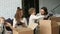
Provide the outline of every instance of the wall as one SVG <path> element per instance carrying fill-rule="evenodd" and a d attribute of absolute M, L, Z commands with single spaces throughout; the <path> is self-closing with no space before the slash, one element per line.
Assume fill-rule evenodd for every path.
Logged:
<path fill-rule="evenodd" d="M 18 7 L 22 8 L 22 0 L 0 0 L 0 16 L 2 16 L 6 18 L 6 19 L 9 18 L 14 18 L 15 12 L 16 14 L 16 8 Z"/>
<path fill-rule="evenodd" d="M 60 4 L 60 0 L 39 0 L 39 9 L 44 6 L 45 6 L 49 9 L 47 10 L 50 11 L 59 4 Z M 56 9 L 55 12 L 56 13 L 60 13 L 60 8 L 59 10 L 60 7 Z M 58 9 L 58 10 L 57 11 L 57 9 Z"/>

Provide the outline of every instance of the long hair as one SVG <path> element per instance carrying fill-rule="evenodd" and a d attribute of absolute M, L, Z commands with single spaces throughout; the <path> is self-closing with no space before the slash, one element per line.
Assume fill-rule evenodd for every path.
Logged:
<path fill-rule="evenodd" d="M 16 21 L 19 22 L 21 18 L 20 17 L 21 9 L 23 12 L 23 9 L 17 8 L 17 10 L 15 16 Z M 23 16 L 22 15 L 22 17 L 23 17 Z"/>

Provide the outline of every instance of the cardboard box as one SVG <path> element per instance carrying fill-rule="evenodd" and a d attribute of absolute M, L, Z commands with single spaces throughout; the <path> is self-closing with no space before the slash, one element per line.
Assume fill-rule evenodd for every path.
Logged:
<path fill-rule="evenodd" d="M 60 17 L 51 17 L 51 21 L 53 21 L 60 22 Z"/>
<path fill-rule="evenodd" d="M 59 28 L 58 24 L 54 21 L 48 20 L 40 20 L 40 24 L 39 22 L 40 26 L 39 25 L 40 29 L 40 34 L 59 34 Z"/>
<path fill-rule="evenodd" d="M 13 34 L 18 34 L 18 31 L 14 30 L 13 29 Z"/>
<path fill-rule="evenodd" d="M 34 29 L 39 25 L 36 23 L 29 23 L 31 24 L 26 27 L 24 27 L 18 26 L 16 30 L 15 28 L 13 31 L 13 34 L 34 34 Z"/>
<path fill-rule="evenodd" d="M 40 34 L 51 34 L 51 21 L 49 20 L 45 21 L 47 20 L 40 20 Z"/>
<path fill-rule="evenodd" d="M 28 28 L 20 28 L 16 30 L 13 30 L 13 34 L 33 34 L 34 33 L 32 29 Z"/>
<path fill-rule="evenodd" d="M 60 34 L 60 17 L 51 17 L 51 21 L 54 21 L 58 23 L 59 27 L 59 34 Z"/>
<path fill-rule="evenodd" d="M 52 33 L 53 34 L 59 34 L 59 26 L 57 22 L 55 21 L 51 21 Z"/>
<path fill-rule="evenodd" d="M 60 22 L 57 22 L 59 26 L 59 34 L 60 34 Z"/>
<path fill-rule="evenodd" d="M 60 22 L 58 22 L 59 28 L 59 34 L 60 34 Z"/>

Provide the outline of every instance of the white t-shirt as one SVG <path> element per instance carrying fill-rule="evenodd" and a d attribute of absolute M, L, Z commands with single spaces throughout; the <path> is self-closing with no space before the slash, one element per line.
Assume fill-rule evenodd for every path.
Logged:
<path fill-rule="evenodd" d="M 27 22 L 26 18 L 24 18 L 20 21 L 23 23 L 25 23 L 26 27 L 27 26 Z M 14 17 L 13 23 L 13 27 L 15 27 L 17 22 L 15 18 Z"/>
<path fill-rule="evenodd" d="M 48 15 L 43 15 L 45 16 L 41 19 L 39 20 L 43 20 L 44 18 L 48 18 L 47 19 L 52 16 L 54 15 L 52 13 L 50 17 L 50 13 L 46 14 Z M 39 13 L 35 16 L 44 16 L 40 14 L 42 13 Z"/>
<path fill-rule="evenodd" d="M 45 16 L 39 19 L 40 20 L 44 20 L 42 19 L 46 16 L 42 15 L 40 14 L 42 13 L 39 13 L 35 16 Z"/>
<path fill-rule="evenodd" d="M 41 16 L 31 15 L 29 19 L 29 24 L 34 23 L 35 23 L 36 18 L 37 19 L 39 19 L 45 16 Z"/>

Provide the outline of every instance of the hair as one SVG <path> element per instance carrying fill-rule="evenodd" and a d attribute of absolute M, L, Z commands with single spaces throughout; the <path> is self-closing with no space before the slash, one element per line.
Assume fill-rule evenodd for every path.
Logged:
<path fill-rule="evenodd" d="M 4 21 L 4 25 L 5 23 L 5 18 L 4 17 L 0 17 L 0 19 L 3 19 Z"/>
<path fill-rule="evenodd" d="M 46 7 L 42 7 L 41 10 L 42 8 L 45 12 L 44 15 L 47 15 L 48 13 L 48 11 Z"/>
<path fill-rule="evenodd" d="M 5 18 L 4 17 L 0 17 L 2 20 L 3 18 L 5 22 Z"/>
<path fill-rule="evenodd" d="M 31 14 L 34 12 L 32 11 L 36 9 L 35 8 L 31 8 L 28 10 L 30 15 Z"/>
<path fill-rule="evenodd" d="M 20 9 L 20 7 L 17 7 L 17 9 Z"/>
<path fill-rule="evenodd" d="M 17 6 L 17 10 L 15 16 L 15 17 L 18 23 L 20 20 L 20 11 L 22 10 L 23 12 L 23 9 L 21 9 L 18 7 Z M 23 16 L 22 17 L 23 19 Z"/>

